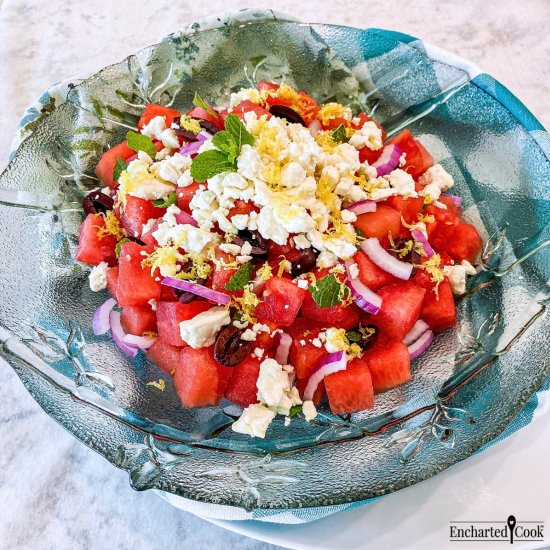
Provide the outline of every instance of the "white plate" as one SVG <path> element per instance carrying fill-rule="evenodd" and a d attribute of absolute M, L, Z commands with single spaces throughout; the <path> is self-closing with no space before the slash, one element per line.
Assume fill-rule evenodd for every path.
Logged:
<path fill-rule="evenodd" d="M 415 550 L 475 548 L 490 549 L 504 547 L 501 542 L 465 543 L 449 542 L 450 520 L 476 520 L 505 521 L 511 513 L 520 521 L 544 521 L 549 532 L 545 533 L 546 543 L 513 543 L 512 549 L 539 549 L 550 543 L 550 471 L 548 466 L 550 453 L 550 428 L 548 424 L 550 416 L 547 414 L 493 447 L 458 464 L 431 479 L 387 496 L 370 505 L 340 513 L 312 523 L 288 526 L 250 521 L 235 522 L 216 520 L 209 520 L 232 531 L 267 542 L 295 549 L 326 549 L 375 550 L 386 549 Z"/>

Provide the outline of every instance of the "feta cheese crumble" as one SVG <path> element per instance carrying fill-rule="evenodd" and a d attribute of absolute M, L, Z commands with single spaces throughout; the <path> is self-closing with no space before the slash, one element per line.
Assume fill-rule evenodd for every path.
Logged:
<path fill-rule="evenodd" d="M 443 270 L 445 275 L 447 276 L 452 287 L 453 293 L 458 294 L 464 293 L 466 289 L 465 283 L 467 275 L 474 275 L 477 273 L 475 268 L 466 260 L 462 260 L 461 264 L 457 264 L 449 266 L 444 266 Z"/>
<path fill-rule="evenodd" d="M 229 310 L 221 306 L 214 307 L 204 312 L 200 313 L 191 319 L 180 322 L 179 326 L 181 338 L 190 346 L 195 349 L 206 347 L 214 344 L 216 336 L 220 328 L 231 323 Z"/>
<path fill-rule="evenodd" d="M 107 262 L 102 262 L 95 266 L 94 266 L 89 275 L 89 284 L 92 291 L 97 292 L 106 288 L 107 286 L 107 272 L 108 266 Z"/>

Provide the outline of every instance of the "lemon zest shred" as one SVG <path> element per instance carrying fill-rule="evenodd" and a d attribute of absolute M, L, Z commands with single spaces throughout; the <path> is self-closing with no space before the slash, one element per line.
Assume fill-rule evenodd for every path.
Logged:
<path fill-rule="evenodd" d="M 272 276 L 272 269 L 268 262 L 265 262 L 258 270 L 256 274 L 257 278 L 262 281 L 266 281 L 270 279 Z"/>
<path fill-rule="evenodd" d="M 158 335 L 156 332 L 152 331 L 144 331 L 142 334 L 142 336 L 147 337 L 145 338 L 153 339 L 157 337 Z"/>
<path fill-rule="evenodd" d="M 101 214 L 104 220 L 104 226 L 95 226 L 99 228 L 97 235 L 99 240 L 103 239 L 105 236 L 110 235 L 115 236 L 119 241 L 126 236 L 122 227 L 121 227 L 118 219 L 112 210 L 108 210 L 105 214 Z"/>
<path fill-rule="evenodd" d="M 255 309 L 260 302 L 258 296 L 251 291 L 249 287 L 245 287 L 242 297 L 234 296 L 232 298 L 232 302 L 235 307 L 240 313 L 243 319 L 251 323 L 255 323 L 257 319 L 254 315 Z"/>
<path fill-rule="evenodd" d="M 165 379 L 160 379 L 157 381 L 151 381 L 146 383 L 147 386 L 150 386 L 155 388 L 161 391 L 164 391 L 166 384 L 164 380 Z"/>
<path fill-rule="evenodd" d="M 179 126 L 184 129 L 193 133 L 196 134 L 200 133 L 202 129 L 198 120 L 194 119 L 187 115 L 181 115 Z"/>
<path fill-rule="evenodd" d="M 335 102 L 330 102 L 323 105 L 317 114 L 317 118 L 321 121 L 323 125 L 329 124 L 330 120 L 337 118 L 342 118 L 347 120 L 351 120 L 351 110 L 343 105 Z"/>

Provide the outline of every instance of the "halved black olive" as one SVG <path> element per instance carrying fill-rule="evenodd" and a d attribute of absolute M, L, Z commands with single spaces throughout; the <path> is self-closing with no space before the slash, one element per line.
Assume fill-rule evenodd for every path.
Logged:
<path fill-rule="evenodd" d="M 105 213 L 108 211 L 113 209 L 114 205 L 113 198 L 109 195 L 107 195 L 100 191 L 93 191 L 86 196 L 83 201 L 83 209 L 86 214 L 90 214 Z"/>
<path fill-rule="evenodd" d="M 231 243 L 241 247 L 246 242 L 250 243 L 252 247 L 250 255 L 254 257 L 262 257 L 267 254 L 269 245 L 267 240 L 262 237 L 258 231 L 240 230 Z"/>
<path fill-rule="evenodd" d="M 283 118 L 292 123 L 302 124 L 303 126 L 307 126 L 307 125 L 301 115 L 293 109 L 287 106 L 281 105 L 274 105 L 270 107 L 270 113 L 275 116 Z"/>
<path fill-rule="evenodd" d="M 240 339 L 244 331 L 232 325 L 228 325 L 219 332 L 214 345 L 214 359 L 223 365 L 232 367 L 240 363 L 245 359 L 249 352 L 252 342 Z"/>
<path fill-rule="evenodd" d="M 179 128 L 181 129 L 176 129 L 174 130 L 176 134 L 177 135 L 184 138 L 187 142 L 193 142 L 198 141 L 197 134 L 194 133 L 190 131 L 183 129 Z"/>
<path fill-rule="evenodd" d="M 202 128 L 211 134 L 215 134 L 220 130 L 218 126 L 212 122 L 203 119 L 199 119 L 199 123 Z"/>
<path fill-rule="evenodd" d="M 301 250 L 299 258 L 296 261 L 292 262 L 291 275 L 294 277 L 301 275 L 310 271 L 315 266 L 317 258 L 317 253 L 312 247 Z"/>

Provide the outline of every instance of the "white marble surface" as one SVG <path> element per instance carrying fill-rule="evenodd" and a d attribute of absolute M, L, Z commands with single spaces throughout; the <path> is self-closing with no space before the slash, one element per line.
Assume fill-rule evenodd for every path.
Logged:
<path fill-rule="evenodd" d="M 151 493 L 136 493 L 129 488 L 126 475 L 80 444 L 42 412 L 6 364 L 1 363 L 0 370 L 0 545 L 2 549 L 86 549 L 211 548 L 267 549 L 275 547 L 233 534 L 171 507 Z M 192 19 L 225 10 L 247 7 L 274 7 L 275 3 L 262 0 L 251 2 L 224 0 L 201 2 L 157 0 L 153 2 L 96 0 L 89 2 L 50 0 L 0 0 L 0 93 L 3 103 L 0 113 L 0 164 L 2 168 L 20 113 L 49 85 L 63 78 L 88 74 L 153 42 Z M 546 126 L 550 127 L 550 40 L 547 29 L 550 18 L 550 3 L 546 0 L 530 0 L 520 3 L 513 0 L 434 0 L 428 1 L 408 0 L 311 1 L 279 0 L 275 8 L 307 21 L 326 22 L 396 29 L 423 38 L 472 60 L 505 84 L 524 101 Z"/>

